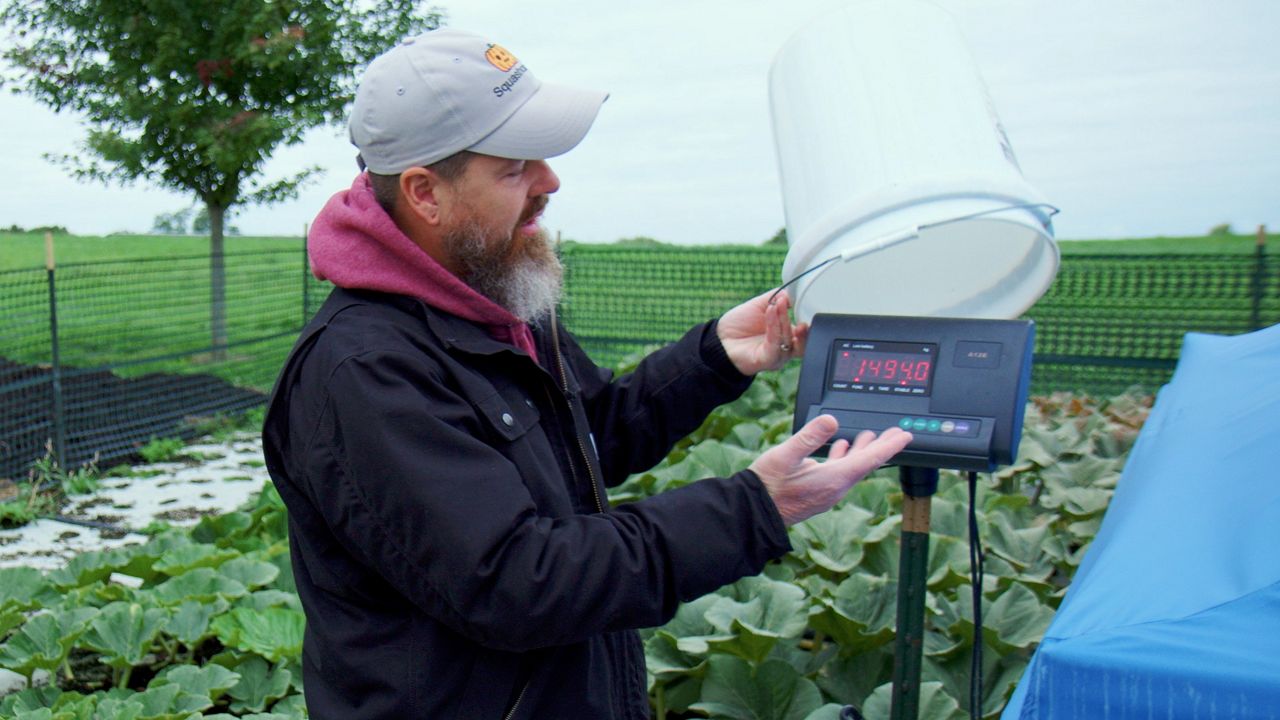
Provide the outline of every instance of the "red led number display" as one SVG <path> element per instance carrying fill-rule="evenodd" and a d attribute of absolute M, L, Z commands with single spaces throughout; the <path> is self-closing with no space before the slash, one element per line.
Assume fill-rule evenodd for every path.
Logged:
<path fill-rule="evenodd" d="M 904 349 L 883 347 L 888 343 L 881 343 L 879 347 L 869 348 L 844 347 L 837 352 L 831 380 L 840 390 L 842 385 L 852 385 L 848 389 L 861 389 L 885 391 L 889 387 L 928 389 L 935 360 L 932 352 L 913 349 L 910 353 Z"/>

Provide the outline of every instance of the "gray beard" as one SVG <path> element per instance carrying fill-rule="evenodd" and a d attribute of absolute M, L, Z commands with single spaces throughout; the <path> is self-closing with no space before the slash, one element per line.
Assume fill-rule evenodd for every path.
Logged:
<path fill-rule="evenodd" d="M 525 251 L 512 260 L 506 257 L 515 240 L 510 236 L 500 241 L 478 223 L 468 222 L 447 236 L 446 246 L 462 280 L 473 289 L 507 310 L 522 322 L 533 324 L 552 313 L 561 298 L 563 267 L 549 245 L 544 234 L 526 239 Z"/>

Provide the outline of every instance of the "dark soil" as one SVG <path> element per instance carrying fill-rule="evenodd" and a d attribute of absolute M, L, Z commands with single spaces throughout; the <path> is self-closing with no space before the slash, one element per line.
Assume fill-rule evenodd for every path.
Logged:
<path fill-rule="evenodd" d="M 159 520 L 171 522 L 190 520 L 219 514 L 220 511 L 213 509 L 202 510 L 195 508 L 181 508 L 177 509 L 158 513 L 154 516 Z"/>
<path fill-rule="evenodd" d="M 236 387 L 213 375 L 154 373 L 125 379 L 103 369 L 62 368 L 60 382 L 63 408 L 66 464 L 71 469 L 97 458 L 100 466 L 108 460 L 125 462 L 138 459 L 137 450 L 153 438 L 178 437 L 189 439 L 197 434 L 200 426 L 220 413 L 238 412 L 260 405 L 265 397 L 257 391 Z M 47 446 L 57 431 L 54 420 L 54 379 L 51 367 L 27 365 L 0 358 L 0 478 L 25 479 L 33 462 L 45 456 Z"/>

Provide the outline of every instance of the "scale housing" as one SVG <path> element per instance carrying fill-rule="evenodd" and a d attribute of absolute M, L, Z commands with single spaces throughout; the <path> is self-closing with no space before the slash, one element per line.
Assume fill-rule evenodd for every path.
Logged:
<path fill-rule="evenodd" d="M 1029 320 L 1005 320 L 826 314 L 816 314 L 813 319 L 799 382 L 793 431 L 820 414 L 834 415 L 841 427 L 833 439 L 853 440 L 862 430 L 882 431 L 896 425 L 913 432 L 913 442 L 892 460 L 895 465 L 990 472 L 1016 458 L 1030 382 L 1035 324 Z"/>

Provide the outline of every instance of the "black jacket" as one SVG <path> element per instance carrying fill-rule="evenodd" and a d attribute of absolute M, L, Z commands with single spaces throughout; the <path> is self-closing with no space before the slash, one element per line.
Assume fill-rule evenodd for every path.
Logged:
<path fill-rule="evenodd" d="M 648 718 L 643 652 L 634 629 L 663 624 L 683 602 L 750 574 L 790 549 L 784 525 L 758 478 L 750 471 L 702 482 L 610 510 L 604 488 L 657 463 L 716 406 L 739 395 L 751 381 L 734 370 L 709 323 L 645 360 L 634 373 L 616 380 L 593 364 L 565 331 L 535 331 L 541 366 L 522 351 L 489 338 L 480 327 L 402 296 L 338 289 L 303 332 L 285 366 L 271 400 L 264 429 L 267 468 L 288 507 L 293 566 L 308 621 L 302 657 L 309 715 L 317 720 Z"/>

